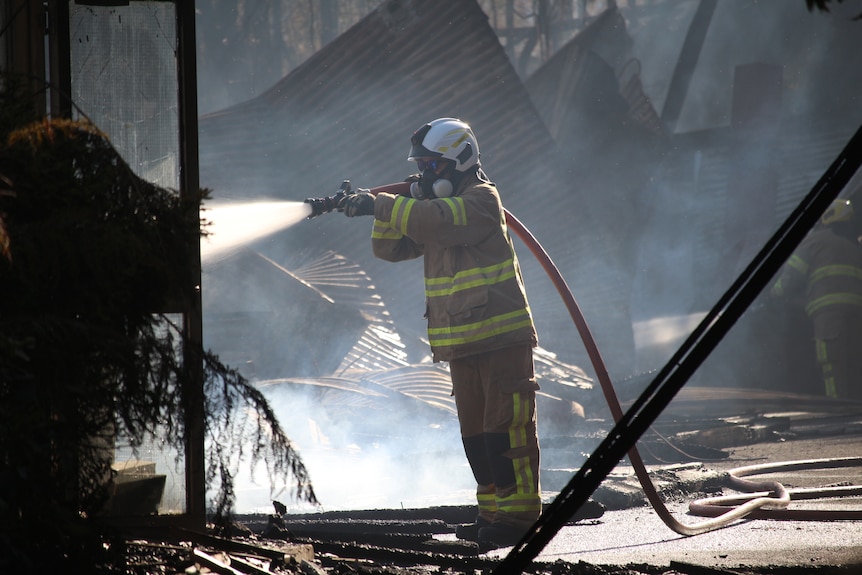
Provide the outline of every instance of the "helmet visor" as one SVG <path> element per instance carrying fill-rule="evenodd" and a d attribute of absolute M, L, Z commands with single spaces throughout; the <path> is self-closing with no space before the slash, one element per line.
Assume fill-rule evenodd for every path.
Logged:
<path fill-rule="evenodd" d="M 438 152 L 434 152 L 430 150 L 423 145 L 424 140 L 431 128 L 431 124 L 426 124 L 411 135 L 411 147 L 408 159 L 409 162 L 421 157 L 438 157 L 442 155 Z"/>
<path fill-rule="evenodd" d="M 416 159 L 417 167 L 420 172 L 424 172 L 429 169 L 434 172 L 439 174 L 442 169 L 446 166 L 447 160 L 434 158 L 436 159 Z"/>

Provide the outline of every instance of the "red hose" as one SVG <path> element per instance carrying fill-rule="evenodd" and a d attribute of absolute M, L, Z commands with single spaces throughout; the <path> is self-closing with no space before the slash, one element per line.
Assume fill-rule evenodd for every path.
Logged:
<path fill-rule="evenodd" d="M 541 245 L 523 224 L 513 215 L 504 209 L 508 225 L 527 246 L 545 270 L 564 302 L 585 346 L 609 408 L 616 422 L 623 417 L 623 412 L 599 350 L 585 319 L 570 289 L 556 266 Z M 662 501 L 651 480 L 637 448 L 632 448 L 628 453 L 629 459 L 649 501 L 665 524 L 677 533 L 684 535 L 692 535 L 704 532 L 713 528 L 712 526 L 705 528 L 697 526 L 691 527 L 679 523 L 671 514 Z"/>
<path fill-rule="evenodd" d="M 397 182 L 372 188 L 368 191 L 376 196 L 379 193 L 386 193 L 411 197 L 410 188 L 410 182 Z"/>
<path fill-rule="evenodd" d="M 580 335 L 600 384 L 607 404 L 616 423 L 623 417 L 623 411 L 596 343 L 584 317 L 570 289 L 556 266 L 541 245 L 532 234 L 517 218 L 504 208 L 507 225 L 527 246 L 545 270 L 561 297 Z M 786 507 L 789 502 L 789 497 L 783 487 L 775 482 L 750 483 L 751 491 L 765 491 L 770 495 L 759 497 L 742 506 L 729 510 L 715 518 L 693 526 L 684 525 L 675 519 L 664 504 L 654 486 L 637 448 L 633 447 L 627 454 L 648 500 L 664 523 L 678 534 L 689 536 L 704 533 L 724 526 L 729 522 L 740 518 L 765 505 L 776 507 Z M 410 182 L 399 182 L 372 188 L 368 191 L 375 195 L 382 192 L 410 197 Z"/>
<path fill-rule="evenodd" d="M 862 513 L 855 511 L 844 511 L 822 512 L 814 510 L 792 511 L 786 509 L 792 499 L 802 499 L 802 490 L 788 490 L 778 482 L 772 481 L 751 482 L 740 478 L 744 475 L 759 472 L 772 471 L 775 466 L 755 466 L 751 468 L 741 468 L 731 471 L 730 478 L 732 486 L 751 495 L 743 498 L 716 498 L 697 501 L 690 505 L 690 512 L 715 518 L 692 526 L 684 525 L 675 519 L 662 501 L 651 480 L 637 448 L 633 447 L 628 453 L 629 459 L 650 503 L 664 523 L 678 534 L 689 536 L 704 533 L 725 526 L 730 522 L 749 516 L 756 518 L 813 519 L 860 519 Z M 608 374 L 601 355 L 578 305 L 560 272 L 536 239 L 516 217 L 505 210 L 507 224 L 525 243 L 544 268 L 563 300 L 579 332 L 598 378 L 606 400 L 615 421 L 619 421 L 623 416 L 623 412 Z M 847 458 L 847 461 L 822 460 L 795 462 L 777 465 L 781 469 L 811 467 L 815 465 L 830 467 L 860 465 L 862 458 Z M 813 490 L 808 496 L 860 494 L 862 487 L 855 486 L 841 491 Z M 736 507 L 726 507 L 733 502 Z"/>

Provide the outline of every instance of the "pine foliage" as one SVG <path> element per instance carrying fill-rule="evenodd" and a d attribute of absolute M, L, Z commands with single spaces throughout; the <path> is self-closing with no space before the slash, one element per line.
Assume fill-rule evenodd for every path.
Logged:
<path fill-rule="evenodd" d="M 184 391 L 189 380 L 188 347 L 179 313 L 196 294 L 188 264 L 202 234 L 197 214 L 206 189 L 191 199 L 138 178 L 97 128 L 86 121 L 32 118 L 8 83 L 0 91 L 0 422 L 0 564 L 35 567 L 76 557 L 91 559 L 77 536 L 86 517 L 97 517 L 108 496 L 114 437 L 122 436 L 135 445 L 157 436 L 167 449 L 183 454 L 186 437 Z M 264 463 L 274 484 L 291 484 L 293 497 L 316 503 L 308 473 L 261 392 L 209 351 L 197 350 L 204 374 L 207 481 L 213 493 L 212 510 L 217 520 L 229 519 L 235 500 L 233 479 L 243 466 Z"/>

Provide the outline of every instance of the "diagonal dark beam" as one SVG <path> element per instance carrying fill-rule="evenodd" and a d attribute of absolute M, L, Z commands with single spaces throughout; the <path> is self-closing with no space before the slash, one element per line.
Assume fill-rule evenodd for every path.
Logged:
<path fill-rule="evenodd" d="M 674 133 L 699 57 L 718 0 L 701 0 L 690 25 L 674 70 L 662 110 L 661 117 L 662 124 L 669 135 Z"/>
<path fill-rule="evenodd" d="M 601 483 L 655 420 L 779 270 L 829 205 L 853 177 L 862 163 L 862 128 L 861 126 L 830 167 L 737 279 L 629 409 L 522 539 L 494 570 L 494 574 L 507 575 L 521 573 L 596 490 Z"/>

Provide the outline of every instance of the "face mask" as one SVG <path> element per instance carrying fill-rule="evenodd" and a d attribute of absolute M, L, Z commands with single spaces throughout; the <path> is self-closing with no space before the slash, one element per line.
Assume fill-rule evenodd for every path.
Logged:
<path fill-rule="evenodd" d="M 453 186 L 450 180 L 441 177 L 437 174 L 439 166 L 436 159 L 428 162 L 420 161 L 417 164 L 421 171 L 419 182 L 415 182 L 411 184 L 411 195 L 417 199 L 425 199 L 442 198 L 451 196 L 453 192 Z"/>

